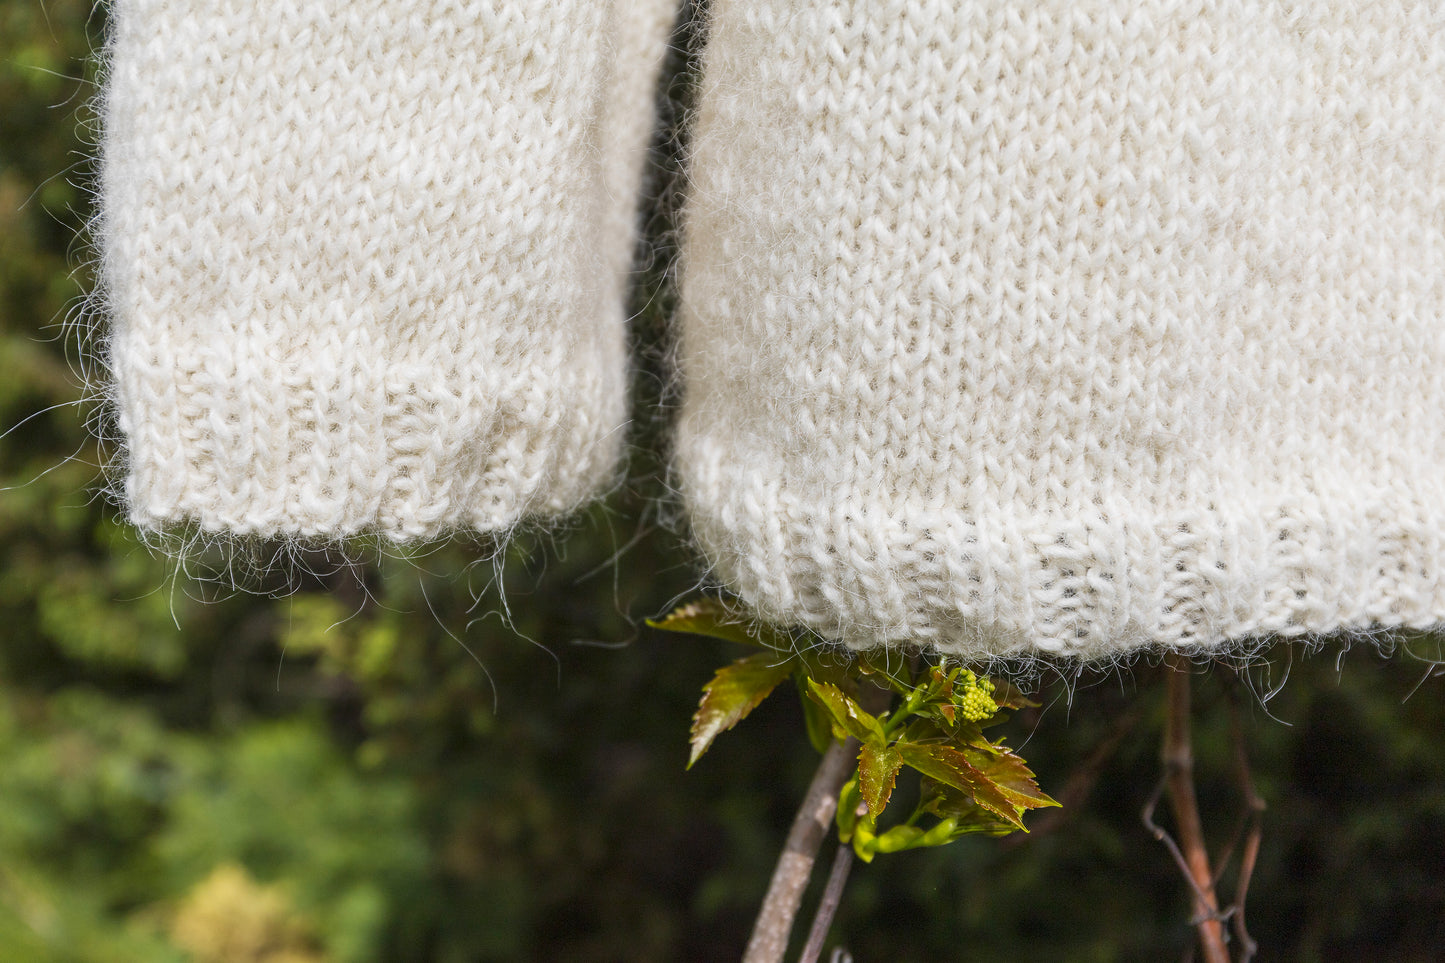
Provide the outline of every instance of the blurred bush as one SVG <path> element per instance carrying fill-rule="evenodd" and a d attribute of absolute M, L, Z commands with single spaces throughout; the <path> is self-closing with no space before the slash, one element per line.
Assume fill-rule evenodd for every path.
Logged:
<path fill-rule="evenodd" d="M 88 208 L 91 53 L 103 41 L 104 11 L 79 0 L 0 0 L 0 786 L 0 960 L 351 963 L 386 961 L 736 959 L 813 760 L 796 707 L 773 699 L 685 775 L 688 720 L 700 686 L 731 653 L 724 644 L 658 637 L 635 627 L 695 581 L 694 562 L 658 522 L 658 423 L 641 424 L 632 483 L 560 536 L 524 535 L 505 548 L 459 540 L 409 560 L 361 550 L 359 562 L 313 557 L 266 571 L 256 559 L 195 557 L 184 571 L 141 546 L 100 495 L 100 461 L 82 398 L 85 331 L 73 323 L 90 278 L 80 233 Z M 1044 711 L 1015 720 L 1016 738 L 1049 792 L 1093 785 L 1054 829 L 1007 847 L 989 839 L 886 858 L 855 874 L 835 935 L 860 961 L 1030 957 L 1063 961 L 1178 959 L 1190 944 L 1187 893 L 1165 854 L 1137 823 L 1157 771 L 1158 689 L 1150 666 L 1114 676 L 1044 680 Z M 1268 710 L 1249 699 L 1244 721 L 1261 790 L 1271 804 L 1249 918 L 1269 960 L 1445 959 L 1445 706 L 1439 684 L 1420 663 L 1358 649 L 1343 668 L 1289 645 L 1251 675 L 1259 688 L 1293 674 Z M 1227 837 L 1236 807 L 1222 676 L 1199 686 L 1201 794 L 1212 832 Z M 643 401 L 663 400 L 664 253 L 655 258 L 637 322 Z"/>

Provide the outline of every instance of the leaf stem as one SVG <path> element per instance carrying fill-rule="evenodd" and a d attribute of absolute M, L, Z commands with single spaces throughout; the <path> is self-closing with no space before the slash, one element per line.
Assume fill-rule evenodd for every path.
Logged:
<path fill-rule="evenodd" d="M 884 735 L 890 743 L 905 721 L 917 714 L 920 704 L 926 702 L 926 692 L 920 688 L 915 688 L 904 693 L 904 699 L 895 709 L 882 715 L 881 721 Z"/>

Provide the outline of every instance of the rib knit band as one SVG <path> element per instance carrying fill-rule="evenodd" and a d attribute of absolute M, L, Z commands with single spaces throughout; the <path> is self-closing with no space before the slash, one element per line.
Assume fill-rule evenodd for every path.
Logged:
<path fill-rule="evenodd" d="M 614 477 L 625 412 L 624 289 L 633 243 L 637 183 L 649 141 L 655 77 L 670 25 L 672 0 L 227 0 L 116 0 L 104 103 L 100 234 L 114 400 L 125 447 L 124 501 L 135 524 L 154 528 L 189 522 L 211 532 L 332 538 L 373 531 L 395 539 L 430 537 L 457 528 L 503 530 L 527 514 L 566 512 Z"/>
<path fill-rule="evenodd" d="M 806 625 L 856 647 L 919 642 L 970 657 L 1042 654 L 1103 658 L 1143 646 L 1217 648 L 1245 637 L 1435 625 L 1445 619 L 1445 10 L 1433 0 L 714 0 L 694 153 L 683 269 L 682 362 L 685 396 L 676 466 L 696 536 L 722 581 L 774 622 Z"/>

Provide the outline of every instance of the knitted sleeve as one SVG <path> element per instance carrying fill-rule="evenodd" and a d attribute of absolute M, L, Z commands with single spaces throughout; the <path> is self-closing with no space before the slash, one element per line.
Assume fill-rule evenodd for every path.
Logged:
<path fill-rule="evenodd" d="M 682 367 L 685 395 L 676 466 L 696 535 L 722 580 L 772 621 L 807 625 L 855 646 L 926 642 L 966 656 L 1050 654 L 1101 658 L 1147 644 L 1210 649 L 1251 637 L 1440 624 L 1445 612 L 1445 17 L 1435 0 L 1035 0 L 715 0 L 694 151 L 683 270 Z"/>
<path fill-rule="evenodd" d="M 134 522 L 147 528 L 189 524 L 210 532 L 331 538 L 372 531 L 396 539 L 428 537 L 454 529 L 502 530 L 527 514 L 565 512 L 613 477 L 625 416 L 623 284 L 631 257 L 637 183 L 651 128 L 654 77 L 670 24 L 673 0 L 227 0 L 115 0 L 104 105 L 99 233 L 114 407 L 124 443 L 123 499 Z"/>

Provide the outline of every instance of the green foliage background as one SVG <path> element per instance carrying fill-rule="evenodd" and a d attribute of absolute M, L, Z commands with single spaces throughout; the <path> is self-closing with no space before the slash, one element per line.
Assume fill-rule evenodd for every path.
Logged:
<path fill-rule="evenodd" d="M 561 536 L 523 536 L 504 549 L 459 540 L 409 560 L 364 552 L 356 564 L 320 558 L 242 583 L 193 577 L 141 546 L 98 494 L 100 458 L 81 398 L 79 331 L 64 325 L 91 279 L 76 232 L 87 215 L 89 54 L 103 39 L 103 13 L 78 0 L 0 0 L 0 431 L 0 653 L 0 959 L 11 961 L 279 961 L 735 960 L 813 759 L 796 705 L 774 698 L 685 775 L 688 721 L 701 684 L 736 650 L 638 628 L 696 580 L 695 561 L 658 518 L 659 425 L 641 426 L 632 483 Z M 1385 661 L 1369 646 L 1308 658 L 1299 646 L 1278 646 L 1250 675 L 1259 688 L 1291 676 L 1266 712 L 1248 698 L 1244 721 L 1259 788 L 1271 806 L 1248 914 L 1266 960 L 1445 959 L 1445 691 L 1423 664 L 1400 655 Z M 1156 669 L 1142 663 L 1130 672 L 1042 686 L 1043 711 L 1019 714 L 1012 727 L 1044 789 L 1063 796 L 1072 773 L 1110 733 L 1124 732 L 1088 794 L 1056 831 L 888 856 L 856 873 L 833 937 L 860 961 L 1028 958 L 1068 961 L 1179 959 L 1190 944 L 1186 891 L 1164 852 L 1140 827 L 1137 813 L 1155 781 L 1161 692 Z M 1227 837 L 1237 808 L 1219 673 L 1198 685 L 1200 793 L 1214 838 Z M 639 301 L 640 397 L 662 401 L 665 242 Z M 1413 650 L 1438 656 L 1438 641 L 1412 639 Z M 670 162 L 661 161 L 657 191 L 668 193 Z"/>

